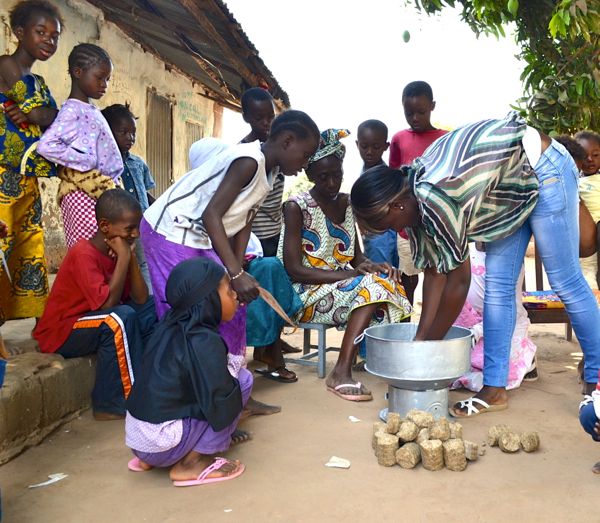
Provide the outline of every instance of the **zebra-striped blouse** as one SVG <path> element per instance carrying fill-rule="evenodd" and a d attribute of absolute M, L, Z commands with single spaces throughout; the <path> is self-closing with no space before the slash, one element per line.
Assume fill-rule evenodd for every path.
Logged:
<path fill-rule="evenodd" d="M 521 120 L 512 117 L 504 120 L 488 120 L 465 126 L 447 134 L 437 140 L 410 167 L 414 192 L 419 205 L 422 223 L 419 227 L 406 229 L 410 238 L 414 263 L 417 268 L 433 267 L 443 274 L 455 269 L 469 257 L 468 243 L 475 241 L 489 242 L 506 237 L 519 228 L 526 220 L 537 202 L 538 190 L 538 181 L 528 162 L 521 142 L 527 127 Z"/>

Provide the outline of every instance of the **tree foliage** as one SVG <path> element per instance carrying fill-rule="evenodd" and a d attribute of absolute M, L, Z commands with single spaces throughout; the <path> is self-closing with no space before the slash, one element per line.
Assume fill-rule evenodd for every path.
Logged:
<path fill-rule="evenodd" d="M 546 132 L 571 133 L 583 129 L 600 130 L 600 0 L 406 0 L 416 5 L 417 9 L 428 14 L 440 13 L 447 6 L 462 8 L 462 18 L 477 35 L 486 34 L 505 37 L 505 27 L 512 22 L 516 25 L 515 37 L 521 48 L 519 57 L 526 64 L 521 76 L 524 87 L 524 96 L 517 103 L 520 110 L 532 125 Z"/>

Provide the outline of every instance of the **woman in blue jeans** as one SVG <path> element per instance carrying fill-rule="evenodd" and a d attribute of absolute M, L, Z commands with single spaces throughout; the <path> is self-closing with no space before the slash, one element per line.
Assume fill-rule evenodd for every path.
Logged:
<path fill-rule="evenodd" d="M 511 338 L 515 323 L 515 286 L 532 233 L 551 285 L 564 304 L 584 353 L 586 389 L 591 390 L 596 386 L 600 364 L 600 313 L 595 299 L 581 272 L 578 259 L 578 210 L 577 169 L 570 155 L 562 145 L 513 117 L 503 120 L 488 120 L 465 126 L 443 136 L 410 166 L 404 166 L 398 172 L 382 166 L 365 174 L 354 184 L 351 195 L 352 205 L 358 220 L 365 229 L 376 232 L 390 228 L 406 230 L 409 235 L 415 267 L 424 269 L 423 308 L 415 340 L 441 340 L 456 319 L 465 301 L 470 281 L 469 242 L 477 241 L 486 242 L 486 287 L 484 303 L 484 334 L 486 341 L 484 368 L 484 387 L 476 396 L 457 403 L 450 409 L 453 416 L 464 417 L 507 408 L 508 398 L 506 391 Z"/>

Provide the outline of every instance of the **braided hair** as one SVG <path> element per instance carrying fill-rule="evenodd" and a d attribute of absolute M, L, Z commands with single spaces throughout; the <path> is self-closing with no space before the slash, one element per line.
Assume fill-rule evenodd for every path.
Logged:
<path fill-rule="evenodd" d="M 312 137 L 318 142 L 320 135 L 319 130 L 316 124 L 308 114 L 298 110 L 291 110 L 291 109 L 282 113 L 273 120 L 269 137 L 273 139 L 282 133 L 286 131 L 292 132 L 301 139 Z"/>
<path fill-rule="evenodd" d="M 112 65 L 112 60 L 106 51 L 102 48 L 96 45 L 87 43 L 82 43 L 75 46 L 69 55 L 68 60 L 69 73 L 71 74 L 75 68 L 79 68 L 85 70 L 100 64 L 108 64 Z"/>

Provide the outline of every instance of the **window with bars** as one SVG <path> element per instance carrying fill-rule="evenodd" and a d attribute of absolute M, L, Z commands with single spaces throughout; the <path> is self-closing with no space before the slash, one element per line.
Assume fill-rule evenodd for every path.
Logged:
<path fill-rule="evenodd" d="M 156 183 L 156 187 L 152 192 L 156 198 L 165 191 L 174 181 L 172 159 L 172 141 L 173 119 L 172 102 L 167 98 L 158 94 L 153 90 L 148 90 L 147 97 L 148 110 L 147 133 L 147 144 L 146 159 Z"/>
<path fill-rule="evenodd" d="M 185 121 L 185 126 L 186 151 L 189 152 L 191 145 L 195 142 L 199 140 L 204 137 L 204 125 L 189 121 Z M 191 167 L 188 163 L 188 168 L 192 168 Z"/>

